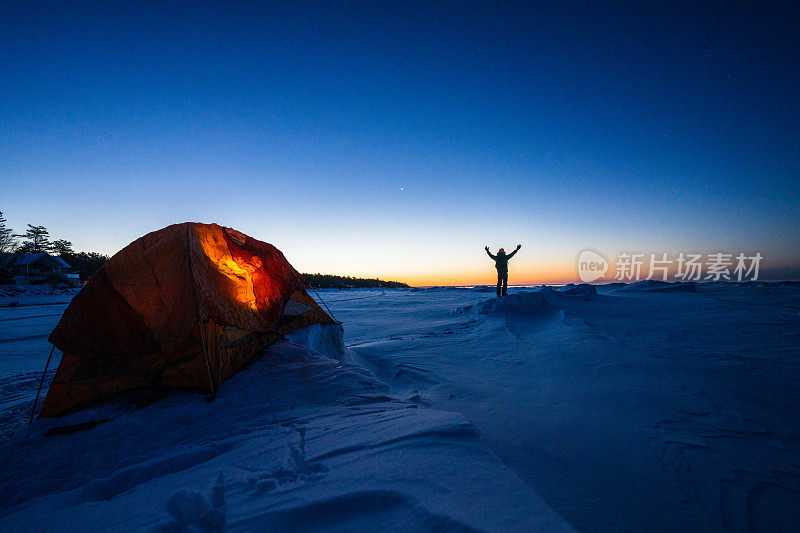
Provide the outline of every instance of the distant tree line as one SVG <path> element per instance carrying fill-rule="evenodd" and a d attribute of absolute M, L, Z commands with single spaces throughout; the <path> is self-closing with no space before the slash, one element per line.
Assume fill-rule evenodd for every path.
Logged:
<path fill-rule="evenodd" d="M 9 256 L 20 254 L 38 253 L 42 252 L 60 257 L 79 273 L 81 281 L 84 281 L 102 267 L 110 257 L 96 252 L 75 252 L 70 241 L 60 239 L 52 241 L 46 227 L 28 224 L 27 230 L 22 234 L 14 234 L 12 229 L 7 227 L 6 220 L 0 211 L 0 253 L 4 259 L 0 264 L 0 284 L 9 281 L 9 273 L 7 269 L 10 264 L 8 260 Z"/>
<path fill-rule="evenodd" d="M 94 252 L 75 252 L 70 241 L 60 239 L 52 241 L 46 226 L 29 225 L 24 234 L 14 234 L 12 229 L 6 226 L 6 221 L 0 211 L 0 259 L 0 283 L 10 282 L 10 274 L 6 268 L 10 264 L 7 260 L 10 255 L 43 252 L 60 257 L 79 273 L 81 281 L 85 281 L 109 260 L 109 256 Z M 395 281 L 385 281 L 377 278 L 370 279 L 315 273 L 317 274 L 302 274 L 307 281 L 315 288 L 408 288 L 407 284 Z"/>
<path fill-rule="evenodd" d="M 373 288 L 377 287 L 388 288 L 408 288 L 407 284 L 395 281 L 385 281 L 377 278 L 373 279 L 368 279 L 317 273 L 315 274 L 301 274 L 310 284 L 313 288 Z"/>

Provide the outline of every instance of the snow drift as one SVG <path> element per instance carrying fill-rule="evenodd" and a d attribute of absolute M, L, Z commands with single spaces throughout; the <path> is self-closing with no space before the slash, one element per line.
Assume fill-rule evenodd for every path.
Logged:
<path fill-rule="evenodd" d="M 675 290 L 615 290 L 620 284 L 597 286 L 597 295 L 565 294 L 575 288 L 514 288 L 510 297 L 497 300 L 478 288 L 447 289 L 322 291 L 322 296 L 344 325 L 343 348 L 335 326 L 308 329 L 271 348 L 223 386 L 215 402 L 206 403 L 198 394 L 175 395 L 141 409 L 120 402 L 57 422 L 75 424 L 108 418 L 91 430 L 43 437 L 52 426 L 37 421 L 30 437 L 18 429 L 29 412 L 47 352 L 46 336 L 58 318 L 58 306 L 0 309 L 0 427 L 17 435 L 0 441 L 0 530 L 51 529 L 56 522 L 68 528 L 188 530 L 232 529 L 543 530 L 569 527 L 557 515 L 582 530 L 668 531 L 791 530 L 800 520 L 800 416 L 795 406 L 800 402 L 800 287 L 796 283 L 696 284 L 694 292 Z"/>
<path fill-rule="evenodd" d="M 572 529 L 479 442 L 477 429 L 460 414 L 433 409 L 418 403 L 399 400 L 364 368 L 325 357 L 303 346 L 283 341 L 270 346 L 255 362 L 223 384 L 214 402 L 206 402 L 198 393 L 175 394 L 140 409 L 121 400 L 53 420 L 39 420 L 31 429 L 20 427 L 14 437 L 0 442 L 3 469 L 0 473 L 0 529 L 7 531 L 32 530 L 105 531 L 156 529 L 169 531 L 196 528 L 207 531 L 301 530 L 568 530 Z M 316 328 L 295 334 L 330 352 L 343 353 L 336 328 Z M 92 420 L 102 422 L 88 430 L 45 436 L 47 430 L 63 424 L 76 425 Z"/>

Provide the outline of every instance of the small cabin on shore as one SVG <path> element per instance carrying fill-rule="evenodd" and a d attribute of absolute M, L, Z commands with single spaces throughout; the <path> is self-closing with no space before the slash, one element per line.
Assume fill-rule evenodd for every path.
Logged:
<path fill-rule="evenodd" d="M 67 284 L 78 286 L 79 282 L 79 273 L 60 257 L 43 252 L 38 253 L 16 254 L 1 254 L 0 259 L 0 265 L 9 273 L 15 284 L 24 285 L 46 281 L 54 275 L 63 275 Z"/>

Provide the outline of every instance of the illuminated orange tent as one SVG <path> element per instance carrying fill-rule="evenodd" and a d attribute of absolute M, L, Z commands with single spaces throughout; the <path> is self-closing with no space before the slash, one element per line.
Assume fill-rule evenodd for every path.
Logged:
<path fill-rule="evenodd" d="M 267 345 L 290 331 L 315 323 L 336 323 L 305 291 L 306 282 L 277 248 L 231 229 L 214 224 L 181 223 L 144 235 L 117 253 L 94 275 L 74 298 L 48 340 L 64 353 L 40 413 L 41 417 L 59 416 L 134 389 L 149 388 L 178 388 L 212 392 Z"/>

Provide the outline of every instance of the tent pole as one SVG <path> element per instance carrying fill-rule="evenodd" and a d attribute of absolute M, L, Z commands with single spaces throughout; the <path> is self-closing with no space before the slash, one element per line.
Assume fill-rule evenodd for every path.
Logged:
<path fill-rule="evenodd" d="M 203 326 L 202 321 L 199 321 L 199 325 L 200 337 L 204 356 L 206 365 L 207 373 L 211 391 L 211 394 L 215 396 L 216 391 L 215 390 L 211 374 L 209 361 L 203 334 Z"/>
<path fill-rule="evenodd" d="M 329 315 L 337 324 L 341 326 L 342 322 L 338 321 L 333 315 L 333 314 L 330 310 L 327 305 L 321 297 L 317 292 L 311 283 L 309 283 L 306 279 L 306 283 L 307 282 L 309 287 L 319 299 L 320 301 L 327 311 Z"/>
<path fill-rule="evenodd" d="M 35 414 L 38 403 L 38 399 L 40 395 L 41 390 L 43 386 L 43 382 L 53 354 L 54 353 L 55 345 L 53 345 L 50 353 L 44 370 L 42 375 L 33 407 L 30 417 L 29 422 L 29 426 L 31 425 Z"/>

